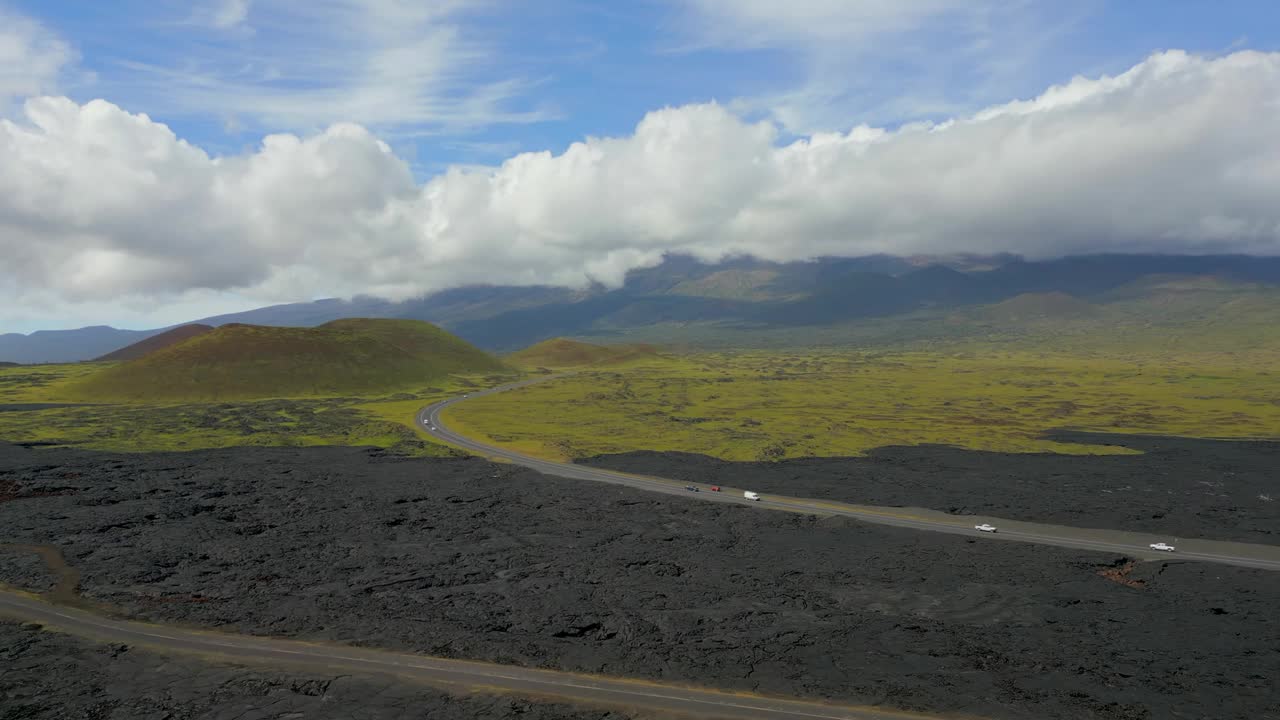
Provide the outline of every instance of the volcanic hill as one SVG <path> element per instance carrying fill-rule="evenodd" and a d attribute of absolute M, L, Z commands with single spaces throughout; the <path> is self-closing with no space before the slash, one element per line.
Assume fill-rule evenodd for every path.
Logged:
<path fill-rule="evenodd" d="M 201 324 L 188 324 L 171 329 L 97 358 L 96 361 L 125 361 L 137 359 L 156 351 L 182 342 L 214 330 L 212 326 Z"/>
<path fill-rule="evenodd" d="M 501 372 L 509 369 L 504 363 L 430 323 L 411 320 L 371 319 L 341 319 L 313 328 L 280 327 L 228 324 L 98 373 L 67 389 L 74 396 L 99 400 L 196 401 L 309 396 L 361 395 L 411 388 L 454 373 Z"/>

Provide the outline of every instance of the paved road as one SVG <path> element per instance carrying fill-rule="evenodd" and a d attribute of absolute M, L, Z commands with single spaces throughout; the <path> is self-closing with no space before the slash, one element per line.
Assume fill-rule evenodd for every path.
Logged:
<path fill-rule="evenodd" d="M 1280 572 L 1280 547 L 1242 543 L 1179 539 L 1121 531 L 1075 528 L 977 516 L 958 517 L 930 510 L 881 507 L 768 495 L 757 501 L 745 500 L 741 490 L 725 487 L 723 492 L 712 492 L 706 484 L 692 484 L 701 491 L 694 493 L 684 488 L 690 483 L 661 478 L 635 475 L 545 460 L 474 440 L 451 430 L 440 421 L 443 410 L 467 399 L 509 391 L 564 376 L 545 376 L 475 392 L 436 403 L 419 411 L 417 422 L 423 429 L 445 442 L 483 456 L 505 460 L 551 475 L 574 479 L 608 483 L 707 501 L 810 514 L 845 516 L 868 522 L 929 531 L 968 535 L 996 541 L 1016 541 L 1113 553 L 1148 559 L 1172 559 L 1234 565 Z M 1150 550 L 1149 543 L 1168 541 L 1179 549 L 1173 554 Z M 995 534 L 976 532 L 973 525 L 987 521 L 1001 529 Z"/>
<path fill-rule="evenodd" d="M 76 635 L 100 641 L 126 644 L 169 653 L 193 654 L 238 663 L 333 673 L 388 675 L 447 689 L 501 692 L 625 710 L 642 709 L 675 715 L 753 720 L 918 720 L 936 717 L 890 710 L 840 706 L 647 682 L 455 660 L 386 651 L 218 633 L 112 619 L 48 603 L 27 594 L 0 590 L 0 616 L 27 622 L 37 622 Z"/>

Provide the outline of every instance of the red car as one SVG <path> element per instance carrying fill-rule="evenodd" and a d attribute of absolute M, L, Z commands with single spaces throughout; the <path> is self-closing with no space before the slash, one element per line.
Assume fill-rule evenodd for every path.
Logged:
<path fill-rule="evenodd" d="M 717 485 L 710 486 L 710 490 L 714 492 L 719 492 L 721 491 L 721 487 Z"/>

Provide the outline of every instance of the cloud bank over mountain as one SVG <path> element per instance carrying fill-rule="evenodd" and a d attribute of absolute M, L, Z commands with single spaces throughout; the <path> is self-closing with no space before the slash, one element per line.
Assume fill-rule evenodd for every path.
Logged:
<path fill-rule="evenodd" d="M 744 252 L 775 261 L 871 253 L 1014 252 L 1034 257 L 1105 251 L 1280 254 L 1280 133 L 1280 54 L 1248 51 L 1212 58 L 1173 51 L 1155 54 L 1118 77 L 1077 78 L 1040 95 L 941 123 L 888 129 L 862 127 L 781 144 L 775 124 L 748 122 L 716 103 L 651 111 L 627 137 L 587 138 L 562 152 L 520 153 L 494 168 L 456 168 L 418 185 L 405 161 L 366 128 L 340 123 L 312 136 L 271 135 L 245 154 L 212 156 L 149 118 L 101 100 L 80 104 L 61 97 L 34 96 L 0 126 L 0 288 L 22 302 L 76 302 L 228 291 L 263 300 L 297 300 L 319 295 L 367 293 L 397 299 L 468 283 L 618 284 L 628 269 L 655 264 L 664 252 L 686 252 L 709 260 Z"/>

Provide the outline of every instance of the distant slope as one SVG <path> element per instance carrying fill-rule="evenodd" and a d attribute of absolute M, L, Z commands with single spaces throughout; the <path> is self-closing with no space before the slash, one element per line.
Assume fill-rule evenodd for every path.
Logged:
<path fill-rule="evenodd" d="M 470 286 L 439 291 L 424 297 L 397 302 L 368 297 L 357 297 L 349 300 L 333 299 L 270 306 L 242 312 L 208 317 L 195 322 L 216 326 L 231 323 L 299 327 L 315 326 L 337 319 L 356 317 L 367 318 L 391 318 L 423 320 L 445 327 L 469 320 L 489 317 L 512 310 L 558 302 L 570 302 L 583 296 L 583 292 L 565 288 L 539 286 L 517 287 L 495 286 Z"/>
<path fill-rule="evenodd" d="M 975 314 L 981 317 L 997 321 L 1016 322 L 1035 319 L 1052 320 L 1075 319 L 1094 317 L 1099 314 L 1099 310 L 1092 304 L 1062 292 L 1024 293 L 992 305 L 979 308 Z"/>
<path fill-rule="evenodd" d="M 502 371 L 508 369 L 502 362 L 433 325 L 415 320 L 351 319 L 331 322 L 316 328 L 291 328 L 230 324 L 96 374 L 69 388 L 67 394 L 86 399 L 119 399 L 157 401 L 221 400 L 316 395 L 359 395 L 418 387 L 449 374 Z"/>
<path fill-rule="evenodd" d="M 27 335 L 12 333 L 0 335 L 0 360 L 25 364 L 78 362 L 103 355 L 160 333 L 162 329 L 136 331 L 132 330 L 122 330 L 105 326 L 93 326 L 72 330 L 37 331 Z"/>
<path fill-rule="evenodd" d="M 812 340 L 861 343 L 870 336 L 887 340 L 906 334 L 918 339 L 938 330 L 947 338 L 967 332 L 963 322 L 999 324 L 999 318 L 969 316 L 969 310 L 1013 300 L 1010 312 L 1029 311 L 1041 326 L 1069 319 L 1049 296 L 1062 293 L 1094 306 L 1130 300 L 1134 312 L 1152 311 L 1176 324 L 1184 310 L 1208 318 L 1217 306 L 1202 279 L 1210 276 L 1229 287 L 1251 286 L 1243 293 L 1263 294 L 1280 287 L 1280 257 L 1125 255 L 1116 254 L 1029 261 L 1013 256 L 823 257 L 810 262 L 779 263 L 740 257 L 707 264 L 688 256 L 668 255 L 660 265 L 630 271 L 622 287 L 472 286 L 450 289 L 400 303 L 365 297 L 274 306 L 196 321 L 215 326 L 233 322 L 278 326 L 314 326 L 344 317 L 403 318 L 431 322 L 484 349 L 509 352 L 554 337 L 605 338 L 614 343 L 639 338 L 699 346 L 714 336 L 716 345 L 732 339 L 751 344 L 804 344 Z M 98 357 L 163 331 L 122 331 L 109 328 L 87 328 L 75 331 L 0 336 L 0 360 L 23 362 L 66 362 Z M 965 321 L 939 326 L 931 320 L 959 313 Z M 1246 303 L 1249 313 L 1271 300 Z M 845 330 L 854 326 L 869 330 L 851 335 Z M 1183 282 L 1202 283 L 1198 288 L 1179 287 Z"/>
<path fill-rule="evenodd" d="M 713 298 L 748 300 L 765 300 L 778 298 L 780 294 L 774 289 L 773 282 L 779 278 L 780 273 L 776 270 L 762 269 L 749 270 L 745 269 L 728 269 L 715 272 L 705 276 L 680 282 L 668 290 L 669 294 Z"/>
<path fill-rule="evenodd" d="M 1197 352 L 1228 350 L 1280 349 L 1280 288 L 1214 276 L 1157 275 L 1144 277 L 1090 297 L 1088 301 L 1061 293 L 1026 293 L 998 303 L 961 309 L 946 316 L 945 333 L 951 340 L 968 338 L 1048 349 L 1071 350 L 1132 350 Z M 917 318 L 928 330 L 915 338 L 940 337 L 945 329 L 939 325 L 928 327 L 928 318 Z M 886 325 L 896 318 L 885 318 Z"/>
<path fill-rule="evenodd" d="M 330 298 L 307 302 L 280 304 L 239 312 L 201 318 L 192 322 L 216 327 L 228 324 L 241 324 L 286 327 L 312 327 L 343 318 L 385 318 L 396 317 L 396 303 L 381 299 L 360 297 L 349 300 Z"/>
<path fill-rule="evenodd" d="M 650 359 L 659 357 L 655 348 L 649 345 L 639 344 L 632 344 L 613 346 L 598 345 L 564 338 L 554 338 L 513 353 L 505 357 L 509 363 L 523 367 L 564 368 L 617 364 L 640 359 Z"/>
<path fill-rule="evenodd" d="M 97 358 L 98 361 L 124 361 L 138 359 L 152 352 L 171 346 L 214 330 L 212 326 L 200 324 L 190 324 L 165 331 L 134 344 Z"/>

